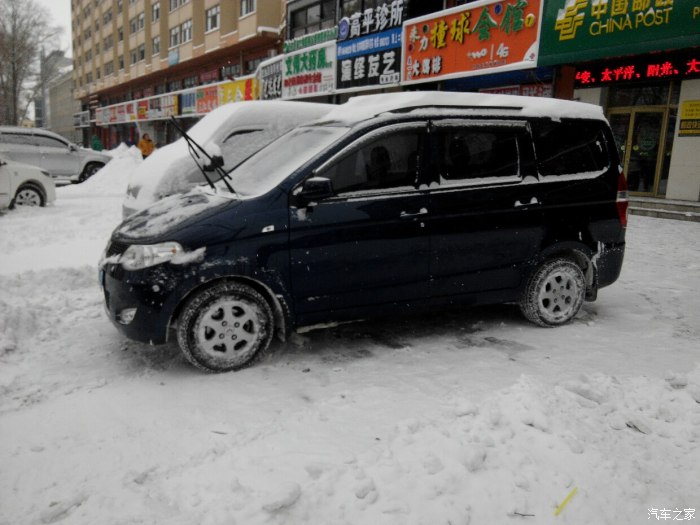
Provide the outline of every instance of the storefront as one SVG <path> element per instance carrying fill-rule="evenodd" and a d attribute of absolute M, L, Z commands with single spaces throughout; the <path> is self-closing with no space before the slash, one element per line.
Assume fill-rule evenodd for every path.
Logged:
<path fill-rule="evenodd" d="M 694 201 L 700 200 L 700 132 L 692 133 L 693 127 L 699 118 L 692 111 L 700 102 L 700 50 L 697 46 L 700 20 L 700 1 L 644 0 L 603 3 L 553 1 L 546 3 L 542 29 L 540 64 L 549 65 L 573 64 L 574 98 L 603 106 L 613 129 L 631 195 Z"/>

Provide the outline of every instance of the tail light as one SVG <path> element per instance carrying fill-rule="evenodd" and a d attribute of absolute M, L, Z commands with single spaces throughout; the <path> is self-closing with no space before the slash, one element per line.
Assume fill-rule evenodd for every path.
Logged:
<path fill-rule="evenodd" d="M 628 198 L 628 189 L 624 173 L 621 169 L 618 180 L 618 185 L 616 203 L 620 221 L 623 228 L 627 228 L 628 218 L 628 207 L 629 203 Z"/>

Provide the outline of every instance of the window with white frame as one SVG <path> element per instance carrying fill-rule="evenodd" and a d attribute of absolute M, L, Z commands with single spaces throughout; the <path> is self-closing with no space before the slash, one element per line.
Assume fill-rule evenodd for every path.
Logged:
<path fill-rule="evenodd" d="M 245 16 L 255 11 L 255 0 L 241 0 L 241 16 Z"/>
<path fill-rule="evenodd" d="M 170 0 L 169 5 L 169 10 L 172 11 L 176 9 L 182 5 L 188 4 L 190 0 Z"/>
<path fill-rule="evenodd" d="M 143 29 L 145 25 L 145 16 L 143 12 L 131 19 L 129 23 L 130 31 L 132 34 L 137 32 Z"/>
<path fill-rule="evenodd" d="M 183 43 L 188 42 L 192 40 L 192 20 L 190 19 L 181 24 L 181 37 L 180 42 Z"/>
<path fill-rule="evenodd" d="M 152 16 L 151 21 L 152 23 L 157 22 L 160 18 L 160 2 L 158 1 L 154 3 L 153 3 L 151 7 L 152 11 Z"/>
<path fill-rule="evenodd" d="M 152 55 L 156 55 L 160 53 L 160 36 L 157 36 L 152 39 Z"/>
<path fill-rule="evenodd" d="M 216 5 L 206 11 L 206 32 L 211 31 L 219 28 L 220 12 L 220 6 Z"/>
<path fill-rule="evenodd" d="M 142 62 L 145 58 L 145 44 L 140 44 L 137 49 L 138 56 L 138 60 Z"/>
<path fill-rule="evenodd" d="M 170 31 L 170 48 L 175 47 L 179 45 L 180 43 L 180 28 L 178 25 L 177 27 L 171 28 Z"/>

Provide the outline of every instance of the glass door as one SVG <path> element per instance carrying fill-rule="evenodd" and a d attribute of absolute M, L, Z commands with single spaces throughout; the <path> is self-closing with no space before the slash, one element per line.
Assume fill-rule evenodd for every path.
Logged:
<path fill-rule="evenodd" d="M 617 144 L 630 192 L 649 195 L 656 195 L 659 188 L 660 171 L 663 166 L 661 157 L 662 149 L 666 136 L 664 124 L 666 110 L 654 110 L 646 108 L 637 110 L 614 110 L 610 112 L 609 118 Z"/>

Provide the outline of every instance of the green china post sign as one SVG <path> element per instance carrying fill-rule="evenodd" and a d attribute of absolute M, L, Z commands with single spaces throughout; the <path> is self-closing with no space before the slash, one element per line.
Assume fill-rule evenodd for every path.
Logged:
<path fill-rule="evenodd" d="M 700 46 L 700 0 L 545 0 L 541 34 L 539 65 L 552 65 L 588 61 L 615 56 L 633 55 L 651 52 Z"/>

